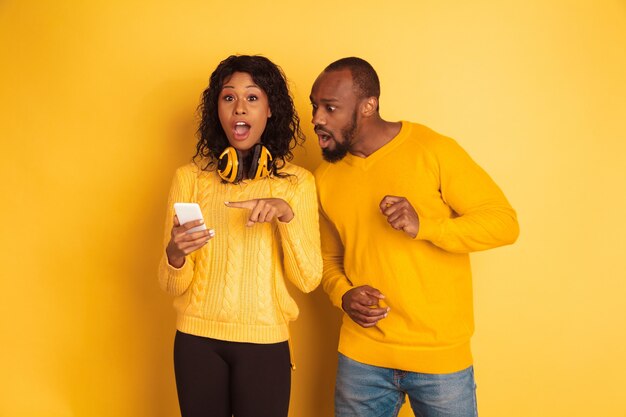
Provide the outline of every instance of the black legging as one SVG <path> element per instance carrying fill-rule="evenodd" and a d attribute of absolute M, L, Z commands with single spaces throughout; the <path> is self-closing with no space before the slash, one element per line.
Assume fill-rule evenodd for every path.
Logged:
<path fill-rule="evenodd" d="M 287 417 L 289 404 L 291 374 L 288 342 L 269 344 L 258 344 L 230 342 L 195 336 L 177 331 L 174 346 L 174 361 L 177 390 L 182 417 Z"/>

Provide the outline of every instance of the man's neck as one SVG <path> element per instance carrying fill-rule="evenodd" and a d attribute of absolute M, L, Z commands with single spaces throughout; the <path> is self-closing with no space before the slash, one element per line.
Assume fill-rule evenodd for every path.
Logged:
<path fill-rule="evenodd" d="M 364 121 L 359 127 L 357 134 L 349 152 L 354 155 L 360 157 L 365 158 L 372 154 L 397 136 L 401 128 L 401 122 L 389 122 L 377 117 L 377 119 Z"/>

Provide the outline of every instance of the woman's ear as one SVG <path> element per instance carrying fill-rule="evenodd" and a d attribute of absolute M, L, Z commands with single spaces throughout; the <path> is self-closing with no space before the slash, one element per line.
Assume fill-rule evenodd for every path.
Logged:
<path fill-rule="evenodd" d="M 267 118 L 271 118 L 272 115 L 271 108 L 268 107 L 268 113 Z"/>

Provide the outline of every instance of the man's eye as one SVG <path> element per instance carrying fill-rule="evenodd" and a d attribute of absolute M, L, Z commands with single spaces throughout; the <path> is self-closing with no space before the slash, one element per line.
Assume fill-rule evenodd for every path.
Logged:
<path fill-rule="evenodd" d="M 333 106 L 327 106 L 326 109 L 328 112 L 332 112 L 336 110 L 337 109 Z"/>

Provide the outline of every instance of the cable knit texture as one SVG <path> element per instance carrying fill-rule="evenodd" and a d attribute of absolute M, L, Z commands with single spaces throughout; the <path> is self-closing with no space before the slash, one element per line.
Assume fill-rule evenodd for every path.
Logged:
<path fill-rule="evenodd" d="M 286 178 L 276 177 L 243 182 L 239 184 L 224 184 L 215 172 L 202 171 L 192 162 L 177 170 L 170 190 L 165 227 L 165 246 L 169 242 L 174 213 L 173 204 L 177 202 L 196 202 L 200 205 L 207 227 L 215 229 L 215 237 L 202 248 L 187 256 L 184 264 L 179 270 L 169 265 L 165 253 L 160 262 L 158 276 L 161 289 L 175 296 L 174 305 L 177 315 L 177 329 L 186 333 L 228 341 L 258 343 L 277 343 L 288 339 L 288 323 L 298 317 L 298 307 L 287 291 L 285 277 L 301 290 L 309 293 L 320 283 L 322 272 L 317 202 L 314 178 L 307 170 L 289 163 L 280 171 L 292 175 Z M 224 202 L 249 200 L 256 198 L 280 198 L 288 202 L 295 216 L 288 224 L 277 221 L 246 227 L 250 210 L 226 207 Z"/>

